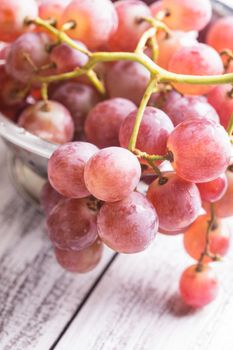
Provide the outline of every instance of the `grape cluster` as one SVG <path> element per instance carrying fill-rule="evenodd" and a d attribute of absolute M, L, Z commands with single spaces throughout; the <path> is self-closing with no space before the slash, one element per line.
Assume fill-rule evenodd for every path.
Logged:
<path fill-rule="evenodd" d="M 232 44 L 233 26 L 232 16 L 217 20 L 211 26 L 205 43 L 197 42 L 198 35 L 211 20 L 212 10 L 210 0 L 165 0 L 154 2 L 149 6 L 141 0 L 120 0 L 113 3 L 109 0 L 45 0 L 35 1 L 1 0 L 0 5 L 0 79 L 2 86 L 0 93 L 0 110 L 23 128 L 45 140 L 58 145 L 48 162 L 48 182 L 42 190 L 41 203 L 47 218 L 48 235 L 53 245 L 58 263 L 68 271 L 82 273 L 92 270 L 100 261 L 104 244 L 118 253 L 136 253 L 145 250 L 154 240 L 157 232 L 168 235 L 183 233 L 185 250 L 197 262 L 185 270 L 180 279 L 180 293 L 186 303 L 195 307 L 205 306 L 217 296 L 218 281 L 211 263 L 220 259 L 228 250 L 230 239 L 229 232 L 223 218 L 233 215 L 233 176 L 232 153 L 233 111 L 233 48 Z M 146 186 L 146 193 L 140 190 L 142 181 Z"/>

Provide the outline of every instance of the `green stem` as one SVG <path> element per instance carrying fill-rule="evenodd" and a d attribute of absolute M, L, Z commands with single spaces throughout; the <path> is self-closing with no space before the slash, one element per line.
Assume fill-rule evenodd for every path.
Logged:
<path fill-rule="evenodd" d="M 229 123 L 227 127 L 227 131 L 229 136 L 231 136 L 233 132 L 233 114 L 232 112 Z"/>
<path fill-rule="evenodd" d="M 96 71 L 90 70 L 89 69 L 86 73 L 87 77 L 88 77 L 92 84 L 100 94 L 104 95 L 106 94 L 106 90 L 104 84 L 100 81 L 95 72 Z"/>
<path fill-rule="evenodd" d="M 156 30 L 155 28 L 151 28 L 144 32 L 140 39 L 136 48 L 135 53 L 139 54 L 144 52 L 144 50 L 149 39 L 150 39 L 155 36 L 156 32 Z"/>
<path fill-rule="evenodd" d="M 144 112 L 147 105 L 154 90 L 154 89 L 156 82 L 155 78 L 152 76 L 148 84 L 145 92 L 140 104 L 135 121 L 134 126 L 130 140 L 128 148 L 130 151 L 134 151 L 136 147 L 136 144 L 139 131 Z"/>

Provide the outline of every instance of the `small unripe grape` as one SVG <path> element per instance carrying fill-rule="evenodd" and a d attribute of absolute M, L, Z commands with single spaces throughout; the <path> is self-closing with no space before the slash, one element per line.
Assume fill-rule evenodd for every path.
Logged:
<path fill-rule="evenodd" d="M 0 3 L 0 41 L 8 42 L 12 42 L 14 40 L 25 31 L 24 21 L 26 17 L 36 18 L 38 14 L 38 6 L 35 0 L 26 1 L 12 0 L 1 0 Z"/>
<path fill-rule="evenodd" d="M 53 209 L 47 219 L 47 225 L 50 238 L 55 247 L 64 250 L 76 250 L 78 251 L 86 248 L 93 244 L 96 240 L 98 235 L 97 230 L 97 211 L 93 209 L 93 201 L 90 197 L 83 199 L 64 199 L 58 202 L 58 203 Z"/>
<path fill-rule="evenodd" d="M 216 297 L 218 293 L 218 281 L 216 276 L 213 270 L 210 266 L 206 265 L 202 267 L 201 271 L 197 271 L 197 265 L 192 265 L 184 271 L 181 277 L 180 282 L 180 290 L 181 296 L 184 302 L 188 305 L 195 307 L 202 307 L 208 304 L 213 301 Z"/>
<path fill-rule="evenodd" d="M 140 38 L 149 26 L 146 21 L 139 21 L 140 18 L 145 17 L 151 17 L 151 13 L 149 8 L 144 2 L 137 0 L 129 0 L 125 1 L 120 0 L 114 4 L 118 17 L 119 21 L 117 29 L 109 39 L 108 44 L 108 48 L 112 51 L 134 51 Z"/>
<path fill-rule="evenodd" d="M 159 220 L 159 228 L 166 231 L 182 231 L 183 228 L 191 224 L 197 217 L 201 208 L 201 201 L 198 189 L 196 185 L 180 178 L 174 173 L 170 172 L 164 174 L 162 179 L 157 179 L 148 187 L 147 197 L 151 202 L 156 210 Z"/>
<path fill-rule="evenodd" d="M 212 90 L 209 92 L 208 97 L 208 101 L 216 110 L 220 118 L 220 122 L 226 129 L 227 127 L 229 122 L 233 111 L 233 96 L 231 96 L 231 93 L 232 87 L 229 83 L 225 85 L 221 85 L 217 86 Z"/>
<path fill-rule="evenodd" d="M 129 100 L 122 98 L 112 98 L 99 103 L 90 111 L 86 119 L 85 124 L 85 134 L 88 140 L 96 145 L 101 148 L 106 147 L 115 146 L 119 146 L 119 142 L 118 137 L 121 124 L 130 113 L 137 108 L 135 104 Z"/>
<path fill-rule="evenodd" d="M 149 154 L 166 155 L 166 147 L 168 138 L 170 134 L 174 128 L 172 123 L 168 116 L 162 111 L 156 108 L 152 107 L 147 107 L 144 112 L 137 140 L 136 147 L 138 149 Z M 119 138 L 121 146 L 127 148 L 129 144 L 130 138 L 132 133 L 138 110 L 135 110 L 129 114 L 123 122 L 120 129 Z"/>
<path fill-rule="evenodd" d="M 210 219 L 209 215 L 200 215 L 194 222 L 185 232 L 184 237 L 184 247 L 188 254 L 196 260 L 199 260 L 201 256 L 205 249 L 207 231 Z M 227 253 L 230 243 L 230 239 L 229 230 L 227 226 L 221 221 L 217 218 L 210 231 L 209 238 L 209 252 L 214 255 L 223 256 Z M 211 257 L 205 256 L 203 262 L 206 263 L 212 261 Z"/>
<path fill-rule="evenodd" d="M 86 197 L 90 194 L 86 187 L 84 180 L 84 169 L 87 162 L 97 151 L 98 153 L 98 149 L 95 145 L 85 142 L 72 142 L 61 146 L 57 149 L 55 151 L 49 160 L 48 165 L 48 176 L 50 183 L 54 188 L 58 192 L 64 196 L 70 198 L 82 198 Z"/>
<path fill-rule="evenodd" d="M 62 144 L 71 141 L 73 137 L 74 133 L 74 126 L 72 118 L 68 110 L 64 106 L 57 102 L 53 101 L 48 101 L 45 103 L 44 101 L 40 101 L 30 106 L 23 111 L 19 117 L 18 124 L 25 129 L 35 135 L 36 135 L 45 140 L 53 143 Z"/>
<path fill-rule="evenodd" d="M 112 249 L 121 253 L 136 253 L 144 250 L 151 244 L 154 239 L 158 229 L 158 220 L 156 212 L 152 205 L 141 193 L 133 192 L 127 197 L 120 201 L 113 203 L 105 203 L 101 208 L 97 220 L 98 233 L 103 242 Z"/>
<path fill-rule="evenodd" d="M 179 176 L 188 181 L 200 183 L 203 182 L 207 182 L 215 179 L 225 171 L 230 162 L 231 156 L 231 146 L 228 135 L 221 125 L 211 120 L 201 119 L 191 119 L 183 122 L 176 127 L 169 137 L 167 146 L 168 150 L 172 152 L 174 160 L 171 164 Z"/>
<path fill-rule="evenodd" d="M 55 247 L 55 252 L 56 258 L 59 264 L 66 270 L 75 273 L 86 273 L 92 270 L 97 266 L 101 259 L 103 250 L 103 244 L 97 239 L 95 243 L 94 243 L 88 247 L 78 251 L 74 250 L 62 250 Z"/>
<path fill-rule="evenodd" d="M 81 41 L 88 46 L 89 49 L 94 50 L 106 44 L 112 34 L 116 31 L 118 24 L 118 18 L 114 7 L 110 0 L 73 0 L 65 9 L 62 18 L 62 23 L 65 23 L 69 21 L 75 21 L 76 25 L 73 29 L 67 32 L 70 37 Z"/>
<path fill-rule="evenodd" d="M 147 85 L 150 78 L 150 74 L 148 70 L 143 66 L 137 62 L 125 61 L 118 61 L 108 69 L 105 79 L 108 93 L 111 98 L 116 97 L 120 97 L 128 99 L 135 103 L 137 105 L 139 105 L 144 94 Z"/>
<path fill-rule="evenodd" d="M 138 159 L 128 150 L 118 147 L 109 147 L 101 150 L 91 157 L 87 163 L 84 172 L 84 178 L 86 186 L 91 194 L 100 200 L 109 202 L 113 202 L 121 200 L 128 196 L 135 189 L 139 182 L 141 174 L 141 168 Z"/>
<path fill-rule="evenodd" d="M 171 59 L 169 63 L 168 69 L 173 72 L 178 74 L 208 76 L 215 75 L 219 75 L 223 73 L 223 64 L 221 58 L 215 49 L 205 44 L 198 43 L 195 45 L 184 47 L 175 52 Z M 200 95 L 208 93 L 214 87 L 210 85 L 187 84 L 181 83 L 173 83 L 176 89 L 183 94 L 194 95 Z"/>
<path fill-rule="evenodd" d="M 212 203 L 217 201 L 222 198 L 225 193 L 227 189 L 228 184 L 226 175 L 224 173 L 217 178 L 209 182 L 208 182 L 197 184 L 201 197 L 202 201 L 212 202 Z"/>
<path fill-rule="evenodd" d="M 178 29 L 186 31 L 195 30 L 199 31 L 205 27 L 211 19 L 212 13 L 212 6 L 210 0 L 163 0 L 163 9 L 168 10 L 169 16 L 165 18 L 165 23 L 172 29 Z"/>

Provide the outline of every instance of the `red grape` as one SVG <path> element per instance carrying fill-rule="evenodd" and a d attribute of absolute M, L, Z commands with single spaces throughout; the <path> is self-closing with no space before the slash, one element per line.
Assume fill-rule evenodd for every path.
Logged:
<path fill-rule="evenodd" d="M 215 202 L 222 198 L 225 193 L 227 189 L 228 184 L 226 175 L 222 174 L 217 178 L 209 182 L 197 184 L 201 197 L 203 201 L 211 202 Z"/>
<path fill-rule="evenodd" d="M 62 18 L 62 23 L 64 23 L 73 20 L 76 22 L 76 27 L 73 29 L 67 32 L 71 38 L 76 39 L 81 41 L 87 45 L 89 49 L 94 50 L 106 44 L 110 36 L 116 31 L 118 24 L 118 20 L 116 12 L 113 5 L 110 0 L 74 0 L 65 8 Z"/>
<path fill-rule="evenodd" d="M 121 253 L 136 253 L 144 250 L 151 244 L 154 239 L 158 229 L 158 218 L 155 210 L 151 204 L 141 193 L 133 192 L 127 197 L 120 201 L 113 203 L 105 203 L 101 208 L 97 218 L 98 233 L 103 242 L 112 249 Z"/>
<path fill-rule="evenodd" d="M 119 142 L 118 137 L 121 124 L 128 114 L 137 108 L 135 104 L 127 99 L 119 98 L 113 98 L 99 103 L 90 111 L 87 117 L 85 124 L 85 133 L 87 137 L 87 140 L 95 144 L 100 148 L 112 146 L 118 146 Z"/>
<path fill-rule="evenodd" d="M 47 141 L 59 144 L 63 144 L 72 140 L 74 132 L 74 126 L 73 121 L 69 112 L 64 106 L 57 102 L 53 101 L 49 101 L 45 103 L 44 101 L 40 101 L 26 108 L 21 114 L 19 118 L 18 124 L 25 129 L 33 134 L 38 136 Z"/>
<path fill-rule="evenodd" d="M 156 108 L 152 107 L 147 107 L 144 113 L 137 140 L 136 148 L 137 148 L 144 152 L 151 154 L 165 155 L 166 151 L 166 147 L 169 134 L 172 132 L 174 128 L 172 123 L 168 116 L 162 111 Z M 119 138 L 121 146 L 127 148 L 129 144 L 130 139 L 138 110 L 134 110 L 136 111 L 131 112 L 123 122 L 120 129 Z"/>
<path fill-rule="evenodd" d="M 55 246 L 60 249 L 65 250 L 81 250 L 86 248 L 93 244 L 96 240 L 98 235 L 97 230 L 97 212 L 90 207 L 91 201 L 90 197 L 83 199 L 66 199 L 59 201 L 52 211 L 48 217 L 47 222 L 49 237 Z"/>
<path fill-rule="evenodd" d="M 219 115 L 221 124 L 226 128 L 227 128 L 231 116 L 233 112 L 233 97 L 229 96 L 232 89 L 231 85 L 225 84 L 227 85 L 220 85 L 216 87 L 211 91 L 209 92 L 208 97 L 208 101 L 216 110 Z"/>
<path fill-rule="evenodd" d="M 143 66 L 137 62 L 125 61 L 119 61 L 113 65 L 107 72 L 106 77 L 106 84 L 108 93 L 111 98 L 116 97 L 122 97 L 128 99 L 132 101 L 137 105 L 139 105 L 144 94 L 147 85 L 150 78 L 150 74 L 148 70 Z"/>
<path fill-rule="evenodd" d="M 170 236 L 181 234 L 183 234 L 187 228 L 188 227 L 177 229 L 179 230 L 165 230 L 159 227 L 159 233 L 164 234 Z"/>
<path fill-rule="evenodd" d="M 156 63 L 160 66 L 168 70 L 169 62 L 174 53 L 175 52 L 183 47 L 188 46 L 195 45 L 197 42 L 196 37 L 197 39 L 197 33 L 194 31 L 190 32 L 176 31 L 171 31 L 169 35 L 166 35 L 166 33 L 161 33 L 158 37 L 158 45 L 159 51 L 158 58 Z"/>
<path fill-rule="evenodd" d="M 123 199 L 131 193 L 139 183 L 141 172 L 140 164 L 136 157 L 132 153 L 125 149 L 118 147 L 109 147 L 101 150 L 92 157 L 87 163 L 84 173 L 84 179 L 89 192 L 97 198 L 104 201 L 113 202 Z"/>
<path fill-rule="evenodd" d="M 45 213 L 47 217 L 60 200 L 64 198 L 65 197 L 61 196 L 57 191 L 56 192 L 50 184 L 49 182 L 46 182 L 42 189 L 40 198 L 40 202 L 43 210 Z"/>
<path fill-rule="evenodd" d="M 197 217 L 201 208 L 201 204 L 200 195 L 196 185 L 180 178 L 175 173 L 169 172 L 171 173 L 164 173 L 164 182 L 159 179 L 155 180 L 149 187 L 147 195 L 148 199 L 151 201 L 157 212 L 159 219 L 159 226 L 162 230 L 169 231 L 178 231 L 191 224 Z"/>
<path fill-rule="evenodd" d="M 221 125 L 211 120 L 203 119 L 191 119 L 183 122 L 176 127 L 169 137 L 167 146 L 168 150 L 172 152 L 174 160 L 171 164 L 179 176 L 188 181 L 195 182 L 207 182 L 215 179 L 224 172 L 229 164 L 231 156 L 231 146 L 228 135 Z"/>
<path fill-rule="evenodd" d="M 35 0 L 26 1 L 12 0 L 1 0 L 0 3 L 0 41 L 10 42 L 16 39 L 20 35 L 22 34 L 25 29 L 24 25 L 24 21 L 26 17 L 35 18 L 38 14 L 38 6 Z"/>
<path fill-rule="evenodd" d="M 49 160 L 48 165 L 48 176 L 50 183 L 54 188 L 59 193 L 66 197 L 73 198 L 82 198 L 87 196 L 90 194 L 85 185 L 84 180 L 84 168 L 88 160 L 98 151 L 97 147 L 89 143 L 83 142 L 72 142 L 61 146 L 57 149 L 55 151 Z"/>
<path fill-rule="evenodd" d="M 35 33 L 29 32 L 20 36 L 10 47 L 9 52 L 6 63 L 6 67 L 7 73 L 16 79 L 20 81 L 25 83 L 32 79 L 34 75 L 38 74 L 38 69 L 45 65 L 49 64 L 49 55 L 47 51 L 46 52 L 46 47 L 50 42 L 49 36 L 45 33 Z M 29 59 L 32 63 L 32 64 L 27 60 Z"/>
<path fill-rule="evenodd" d="M 83 131 L 84 121 L 86 116 L 91 109 L 100 101 L 100 97 L 96 90 L 93 87 L 82 84 L 75 82 L 68 82 L 63 84 L 56 89 L 52 94 L 52 99 L 57 101 L 61 103 L 69 110 L 74 121 L 76 131 L 79 132 Z"/>
<path fill-rule="evenodd" d="M 92 245 L 86 248 L 79 251 L 73 250 L 62 250 L 55 247 L 55 252 L 56 258 L 58 262 L 65 270 L 76 273 L 85 273 L 90 271 L 95 268 L 101 259 L 103 250 L 103 246 L 99 239 L 95 241 Z"/>
<path fill-rule="evenodd" d="M 217 113 L 213 107 L 203 98 L 199 96 L 185 96 L 173 91 L 170 92 L 166 93 L 162 102 L 161 103 L 161 107 L 164 112 L 169 116 L 175 126 L 186 120 L 193 119 L 203 119 L 201 118 L 213 120 L 219 123 L 219 117 Z"/>
<path fill-rule="evenodd" d="M 195 45 L 183 47 L 174 53 L 169 63 L 169 70 L 176 73 L 180 74 L 197 75 L 203 75 L 208 76 L 215 75 L 219 75 L 223 73 L 223 64 L 221 58 L 215 49 L 207 45 L 200 43 L 198 43 Z M 179 83 L 174 83 L 174 85 L 178 91 L 184 94 L 197 95 L 208 93 L 213 87 L 212 85 L 185 84 Z"/>
<path fill-rule="evenodd" d="M 166 24 L 172 29 L 178 29 L 186 31 L 192 30 L 196 30 L 198 31 L 202 29 L 207 25 L 211 18 L 212 14 L 212 6 L 210 0 L 163 0 L 163 8 L 169 12 L 169 16 L 165 18 Z"/>
<path fill-rule="evenodd" d="M 201 255 L 204 251 L 206 242 L 206 236 L 207 232 L 208 224 L 210 217 L 207 215 L 202 215 L 195 220 L 195 221 L 186 231 L 184 235 L 184 247 L 188 254 L 196 260 L 200 259 Z M 210 232 L 209 239 L 209 252 L 215 255 L 224 256 L 227 252 L 229 248 L 230 240 L 229 231 L 227 227 L 218 219 L 214 224 Z M 212 261 L 211 257 L 205 256 L 203 262 L 207 263 Z"/>
<path fill-rule="evenodd" d="M 180 290 L 181 296 L 185 303 L 193 307 L 202 307 L 208 304 L 213 301 L 216 297 L 218 293 L 218 281 L 216 276 L 214 272 L 210 266 L 204 265 L 201 271 L 196 271 L 198 265 L 192 265 L 185 270 L 182 275 L 180 281 Z"/>
<path fill-rule="evenodd" d="M 210 28 L 208 33 L 207 36 L 207 43 L 211 46 L 215 48 L 218 52 L 220 52 L 225 49 L 233 50 L 233 43 L 232 39 L 233 35 L 233 16 L 228 16 L 226 17 L 220 18 L 214 22 Z"/>
<path fill-rule="evenodd" d="M 229 217 L 233 215 L 233 172 L 231 171 L 227 171 L 226 173 L 228 182 L 228 186 L 226 191 L 224 195 L 219 201 L 215 202 L 214 207 L 215 205 L 215 211 L 217 216 L 220 217 L 224 218 L 225 217 Z M 209 204 L 204 202 L 203 201 L 203 206 L 206 211 L 209 212 Z"/>
<path fill-rule="evenodd" d="M 62 73 L 69 72 L 77 68 L 79 68 L 83 66 L 87 63 L 88 59 L 87 55 L 73 48 L 72 48 L 65 43 L 63 43 L 59 45 L 54 47 L 50 55 L 50 58 L 53 63 L 55 63 L 56 67 L 56 72 L 58 73 Z M 85 48 L 85 45 L 79 42 L 78 43 L 81 47 Z"/>
<path fill-rule="evenodd" d="M 151 17 L 151 13 L 149 8 L 146 4 L 141 1 L 137 0 L 129 0 L 125 1 L 121 0 L 115 3 L 115 8 L 118 16 L 119 22 L 117 29 L 110 38 L 108 44 L 108 48 L 112 51 L 134 51 L 140 38 L 145 30 L 149 27 L 148 23 L 144 21 L 138 21 L 143 17 Z"/>
<path fill-rule="evenodd" d="M 158 12 L 163 10 L 163 1 L 161 0 L 160 1 L 152 2 L 151 6 L 150 4 L 150 9 L 153 17 L 155 17 L 158 13 Z"/>

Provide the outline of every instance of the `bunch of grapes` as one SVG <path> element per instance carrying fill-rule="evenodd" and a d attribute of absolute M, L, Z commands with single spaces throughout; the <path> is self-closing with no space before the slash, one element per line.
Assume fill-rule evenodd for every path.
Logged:
<path fill-rule="evenodd" d="M 180 279 L 180 293 L 186 303 L 195 307 L 205 306 L 217 296 L 218 282 L 211 264 L 225 255 L 229 246 L 229 231 L 223 218 L 233 215 L 233 176 L 232 153 L 233 111 L 233 17 L 228 17 L 214 21 L 207 35 L 206 43 L 197 42 L 198 35 L 212 19 L 212 8 L 209 0 L 165 0 L 153 2 L 150 6 L 139 0 L 120 0 L 113 3 L 109 0 L 45 0 L 36 1 L 0 0 L 0 57 L 1 61 L 0 76 L 2 87 L 0 94 L 0 110 L 23 128 L 43 139 L 58 145 L 48 162 L 48 182 L 43 189 L 40 199 L 47 218 L 48 236 L 52 243 L 58 263 L 69 271 L 83 273 L 92 270 L 100 261 L 104 244 L 117 252 L 130 254 L 143 251 L 153 242 L 157 233 L 169 235 L 184 233 L 184 249 L 197 262 L 185 270 Z"/>

